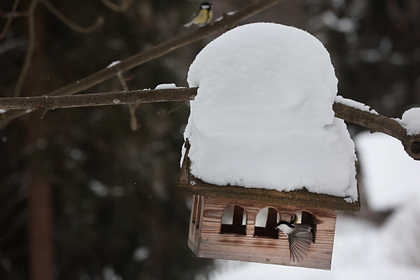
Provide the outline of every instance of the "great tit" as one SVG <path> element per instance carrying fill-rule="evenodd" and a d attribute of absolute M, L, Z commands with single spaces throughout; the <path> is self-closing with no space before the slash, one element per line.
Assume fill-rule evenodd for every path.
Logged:
<path fill-rule="evenodd" d="M 299 219 L 297 215 L 295 214 L 293 214 L 290 221 L 290 224 L 297 224 L 299 221 Z"/>
<path fill-rule="evenodd" d="M 200 4 L 200 8 L 198 12 L 197 12 L 192 16 L 191 21 L 184 25 L 184 27 L 188 27 L 194 24 L 199 26 L 203 26 L 209 24 L 213 16 L 213 12 L 211 10 L 211 4 L 208 2 L 204 2 Z"/>
<path fill-rule="evenodd" d="M 288 237 L 290 254 L 290 259 L 294 262 L 301 260 L 307 255 L 310 250 L 310 246 L 313 241 L 313 237 L 312 226 L 305 224 L 296 224 L 290 223 L 286 221 L 280 221 L 275 228 L 280 230 Z"/>

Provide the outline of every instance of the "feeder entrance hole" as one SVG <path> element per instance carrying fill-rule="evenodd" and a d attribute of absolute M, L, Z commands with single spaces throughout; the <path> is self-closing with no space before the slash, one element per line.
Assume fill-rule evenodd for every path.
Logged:
<path fill-rule="evenodd" d="M 221 229 L 220 233 L 222 234 L 231 233 L 235 234 L 246 235 L 246 228 L 247 218 L 245 210 L 241 207 L 237 205 L 229 205 L 224 211 L 222 218 Z"/>
<path fill-rule="evenodd" d="M 275 228 L 277 224 L 280 220 L 280 214 L 273 208 L 269 207 L 265 207 L 259 211 L 256 217 L 254 237 L 265 237 L 278 239 L 278 232 L 279 230 Z"/>

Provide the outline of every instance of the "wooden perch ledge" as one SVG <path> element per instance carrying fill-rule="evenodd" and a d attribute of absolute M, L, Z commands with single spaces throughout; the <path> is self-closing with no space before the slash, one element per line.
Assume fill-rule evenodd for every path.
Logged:
<path fill-rule="evenodd" d="M 97 106 L 159 102 L 184 101 L 193 100 L 197 93 L 197 88 L 175 88 L 171 89 L 142 90 L 115 92 L 85 94 L 65 96 L 18 97 L 12 97 L 0 98 L 0 109 L 9 110 L 39 110 L 41 118 L 50 110 L 61 108 L 68 108 L 92 106 Z M 336 117 L 368 128 L 372 132 L 381 132 L 389 135 L 401 141 L 402 145 L 409 156 L 416 160 L 420 160 L 420 135 L 408 135 L 406 131 L 397 120 L 383 116 L 373 112 L 364 111 L 354 107 L 340 103 L 336 102 L 332 106 Z M 4 114 L 0 114 L 0 119 L 2 118 Z"/>

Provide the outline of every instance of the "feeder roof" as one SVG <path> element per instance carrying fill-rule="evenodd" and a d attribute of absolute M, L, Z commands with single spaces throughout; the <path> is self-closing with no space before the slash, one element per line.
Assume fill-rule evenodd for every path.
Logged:
<path fill-rule="evenodd" d="M 306 32 L 296 28 L 270 23 L 258 23 L 241 26 L 227 32 L 210 43 L 199 53 L 190 67 L 188 81 L 190 87 L 199 87 L 197 96 L 191 103 L 191 112 L 184 135 L 191 145 L 188 156 L 191 161 L 190 171 L 193 176 L 207 183 L 222 186 L 228 185 L 255 188 L 273 189 L 279 191 L 296 191 L 304 188 L 312 193 L 342 197 L 348 202 L 355 202 L 358 196 L 355 163 L 356 159 L 354 146 L 343 120 L 335 118 L 332 106 L 337 93 L 337 82 L 328 52 L 318 39 Z"/>

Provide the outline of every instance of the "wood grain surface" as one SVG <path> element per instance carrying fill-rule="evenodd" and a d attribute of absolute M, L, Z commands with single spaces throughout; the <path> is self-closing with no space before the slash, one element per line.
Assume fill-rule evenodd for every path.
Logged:
<path fill-rule="evenodd" d="M 304 207 L 255 202 L 247 200 L 219 198 L 211 198 L 203 196 L 193 195 L 193 208 L 191 212 L 191 218 L 188 244 L 191 249 L 198 257 L 245 261 L 322 269 L 330 269 L 331 265 L 336 217 L 337 214 L 335 210 Z M 289 220 L 292 215 L 299 211 L 305 211 L 311 214 L 315 217 L 316 234 L 315 243 L 311 244 L 311 249 L 307 257 L 298 262 L 291 262 L 288 239 L 280 230 L 276 238 L 261 236 L 255 236 L 255 223 L 258 212 L 265 207 L 270 207 L 279 213 L 282 220 Z M 246 235 L 238 234 L 221 233 L 222 218 L 224 210 L 231 205 L 236 205 L 242 207 L 246 214 Z M 202 217 L 197 224 L 197 215 Z"/>

